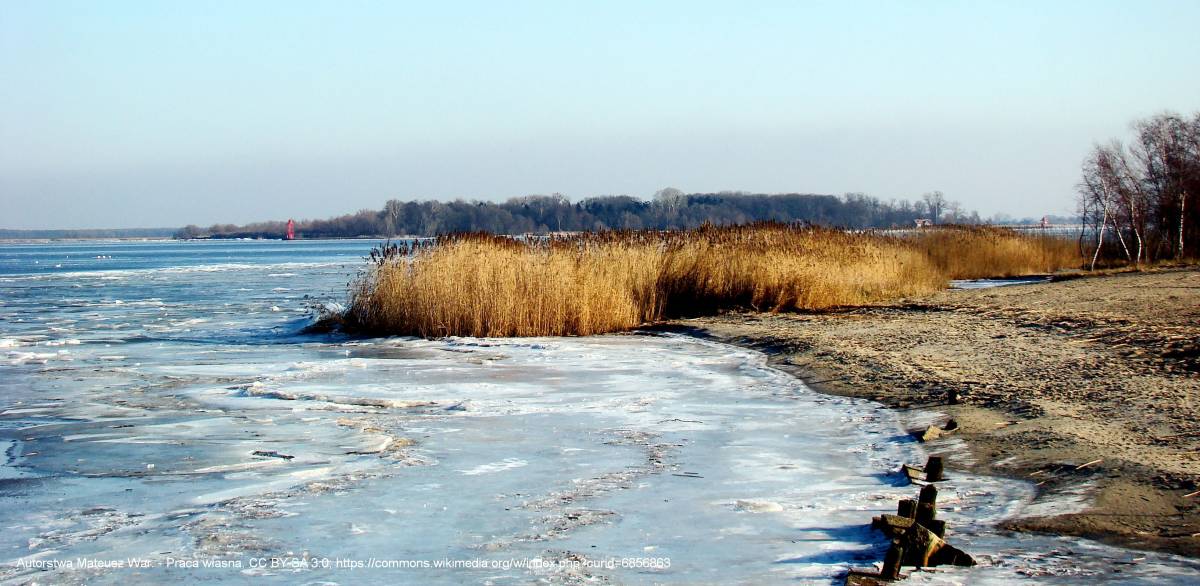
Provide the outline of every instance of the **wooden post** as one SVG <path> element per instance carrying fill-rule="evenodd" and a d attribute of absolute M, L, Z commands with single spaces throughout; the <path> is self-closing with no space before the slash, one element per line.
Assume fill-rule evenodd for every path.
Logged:
<path fill-rule="evenodd" d="M 897 513 L 898 516 L 913 519 L 916 517 L 917 506 L 917 502 L 911 499 L 901 499 L 898 504 Z"/>
<path fill-rule="evenodd" d="M 928 482 L 935 482 L 943 480 L 944 466 L 942 457 L 936 456 L 930 456 L 925 467 L 925 480 Z"/>
<path fill-rule="evenodd" d="M 933 519 L 927 521 L 926 528 L 930 530 L 932 533 L 940 538 L 944 538 L 945 536 L 946 522 L 942 520 Z"/>
<path fill-rule="evenodd" d="M 936 518 L 936 509 L 935 505 L 928 503 L 919 503 L 915 520 L 916 523 L 927 527 Z"/>
<path fill-rule="evenodd" d="M 885 556 L 882 569 L 880 573 L 880 578 L 884 580 L 899 580 L 901 561 L 903 557 L 903 547 L 899 539 L 893 539 Z"/>
<path fill-rule="evenodd" d="M 936 511 L 937 487 L 931 484 L 928 484 L 922 488 L 919 494 L 915 521 L 919 524 L 925 525 L 936 517 Z"/>
<path fill-rule="evenodd" d="M 919 505 L 927 503 L 936 506 L 938 490 L 935 485 L 927 485 L 922 487 L 919 493 L 918 500 Z"/>
<path fill-rule="evenodd" d="M 922 525 L 915 524 L 902 536 L 903 553 L 902 564 L 911 566 L 924 567 L 931 565 L 929 561 L 935 552 L 944 545 L 944 541 Z"/>

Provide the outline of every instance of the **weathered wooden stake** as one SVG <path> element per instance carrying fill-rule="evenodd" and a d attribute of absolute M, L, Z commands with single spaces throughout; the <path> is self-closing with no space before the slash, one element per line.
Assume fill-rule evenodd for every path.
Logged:
<path fill-rule="evenodd" d="M 936 506 L 938 490 L 936 486 L 932 485 L 926 485 L 920 489 L 918 497 L 918 503 L 921 504 L 927 503 Z"/>
<path fill-rule="evenodd" d="M 897 513 L 898 516 L 913 519 L 916 517 L 917 505 L 917 501 L 910 499 L 901 499 L 898 504 Z"/>
<path fill-rule="evenodd" d="M 943 480 L 944 466 L 942 457 L 938 456 L 930 456 L 925 467 L 925 480 L 928 482 L 935 482 Z"/>
<path fill-rule="evenodd" d="M 919 503 L 915 520 L 916 523 L 927 527 L 936 518 L 936 508 L 934 505 L 927 503 Z"/>
<path fill-rule="evenodd" d="M 904 553 L 902 564 L 911 566 L 924 567 L 931 565 L 929 559 L 945 542 L 922 525 L 915 524 L 902 537 L 903 541 Z"/>
<path fill-rule="evenodd" d="M 946 522 L 942 520 L 933 519 L 927 521 L 925 525 L 932 533 L 940 538 L 945 538 Z"/>
<path fill-rule="evenodd" d="M 893 539 L 885 556 L 882 569 L 880 573 L 880 578 L 886 580 L 895 580 L 899 579 L 902 558 L 904 550 L 899 539 Z"/>
<path fill-rule="evenodd" d="M 936 516 L 936 509 L 937 489 L 933 484 L 928 484 L 922 488 L 919 494 L 916 515 L 915 519 L 918 524 L 928 526 L 929 522 L 934 520 Z"/>

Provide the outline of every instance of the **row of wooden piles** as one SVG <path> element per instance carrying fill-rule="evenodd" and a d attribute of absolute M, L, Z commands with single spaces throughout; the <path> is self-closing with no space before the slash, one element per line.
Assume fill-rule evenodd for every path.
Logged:
<path fill-rule="evenodd" d="M 902 469 L 913 483 L 922 485 L 917 499 L 903 499 L 899 501 L 896 514 L 883 514 L 872 519 L 872 527 L 883 532 L 891 541 L 880 572 L 853 570 L 846 577 L 846 584 L 852 586 L 871 586 L 904 579 L 901 568 L 905 566 L 920 568 L 945 565 L 974 566 L 973 557 L 946 542 L 946 522 L 937 518 L 937 500 L 938 490 L 934 483 L 944 480 L 944 464 L 941 457 L 934 456 L 929 458 L 924 468 L 906 465 Z"/>

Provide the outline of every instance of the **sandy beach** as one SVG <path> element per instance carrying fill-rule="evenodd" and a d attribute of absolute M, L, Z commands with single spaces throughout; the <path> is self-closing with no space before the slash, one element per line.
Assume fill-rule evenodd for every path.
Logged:
<path fill-rule="evenodd" d="M 816 314 L 737 313 L 674 322 L 669 328 L 765 351 L 774 366 L 798 376 L 820 392 L 877 400 L 904 412 L 912 422 L 933 411 L 953 418 L 960 426 L 948 439 L 929 442 L 926 449 L 935 454 L 966 441 L 970 454 L 948 452 L 948 467 L 1030 480 L 1042 491 L 1081 496 L 1082 505 L 1008 523 L 1011 529 L 1083 536 L 1119 545 L 1200 556 L 1200 360 L 1200 271 L 1189 269 L 1061 279 L 1043 283 L 970 290 L 952 290 L 888 305 Z"/>

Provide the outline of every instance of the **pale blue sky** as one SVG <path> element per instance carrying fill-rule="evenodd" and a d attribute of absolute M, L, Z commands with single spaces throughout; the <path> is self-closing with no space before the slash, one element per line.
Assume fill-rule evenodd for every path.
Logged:
<path fill-rule="evenodd" d="M 562 192 L 573 198 L 614 193 L 647 196 L 667 185 L 690 191 L 865 192 L 882 197 L 914 197 L 935 188 L 981 212 L 1034 216 L 1071 210 L 1080 161 L 1093 142 L 1123 135 L 1130 120 L 1169 109 L 1190 113 L 1200 108 L 1200 1 L 880 2 L 296 2 L 0 2 L 0 227 L 133 227 L 325 216 L 380 206 L 387 198 L 505 198 L 520 194 Z"/>

